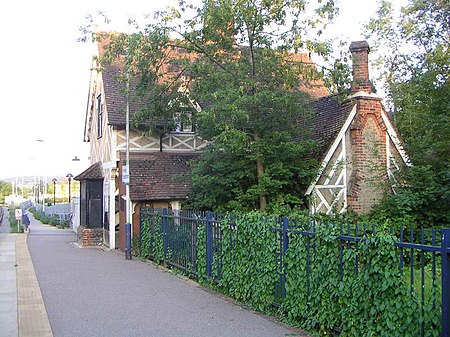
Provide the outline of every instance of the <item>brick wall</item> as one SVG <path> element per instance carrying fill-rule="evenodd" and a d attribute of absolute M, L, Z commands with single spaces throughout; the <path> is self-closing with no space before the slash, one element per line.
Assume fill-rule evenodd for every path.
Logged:
<path fill-rule="evenodd" d="M 83 247 L 88 247 L 97 246 L 103 244 L 103 229 L 101 228 L 87 228 L 81 225 L 80 225 L 77 230 L 77 240 L 79 245 Z"/>
<path fill-rule="evenodd" d="M 379 202 L 386 190 L 387 184 L 385 138 L 385 128 L 381 116 L 381 99 L 369 97 L 362 97 L 357 99 L 357 106 L 358 112 L 351 127 L 351 156 L 350 165 L 351 169 L 348 196 L 348 201 L 349 209 L 359 214 L 367 214 L 375 204 Z"/>
<path fill-rule="evenodd" d="M 353 78 L 351 91 L 354 93 L 361 91 L 368 93 L 372 93 L 372 87 L 369 78 L 369 74 L 368 55 L 370 51 L 369 44 L 365 41 L 356 41 L 351 43 L 350 47 L 350 51 L 352 55 L 352 76 Z"/>

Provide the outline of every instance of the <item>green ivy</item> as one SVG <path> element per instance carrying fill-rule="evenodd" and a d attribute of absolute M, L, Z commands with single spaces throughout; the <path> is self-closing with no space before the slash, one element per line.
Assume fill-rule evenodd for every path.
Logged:
<path fill-rule="evenodd" d="M 140 249 L 140 257 L 143 258 L 149 258 L 150 254 L 150 245 L 149 245 L 151 238 L 151 233 L 150 228 L 151 222 L 150 218 L 147 217 L 142 221 L 141 226 L 141 231 L 140 242 L 141 240 Z"/>
<path fill-rule="evenodd" d="M 274 298 L 274 286 L 278 280 L 274 258 L 277 247 L 276 235 L 273 231 L 273 222 L 264 217 L 260 212 L 252 212 L 243 215 L 235 219 L 234 224 L 230 224 L 229 221 L 225 221 L 222 227 L 222 238 L 223 242 L 222 255 L 222 274 L 221 285 L 232 297 L 239 301 L 247 303 L 257 310 L 265 311 L 271 308 Z"/>
<path fill-rule="evenodd" d="M 162 228 L 162 219 L 161 215 L 155 212 L 152 215 L 149 221 L 149 232 L 148 237 L 149 241 L 149 255 L 153 256 L 154 261 L 158 264 L 164 263 L 164 246 Z"/>
<path fill-rule="evenodd" d="M 286 255 L 286 298 L 282 307 L 291 321 L 301 325 L 307 329 L 318 331 L 321 336 L 337 335 L 342 336 L 420 336 L 420 325 L 417 319 L 421 315 L 416 293 L 411 294 L 408 283 L 399 267 L 399 258 L 395 243 L 397 239 L 387 231 L 383 230 L 370 234 L 361 241 L 357 250 L 356 243 L 341 244 L 337 227 L 317 227 L 316 235 L 312 237 L 301 235 L 292 235 L 290 245 Z M 435 304 L 433 309 L 430 303 L 426 309 L 428 318 L 426 322 L 431 322 L 431 327 L 427 329 L 427 336 L 439 336 L 439 305 Z M 439 296 L 439 287 L 433 287 L 432 292 L 436 303 Z M 310 267 L 310 276 L 308 281 L 308 262 Z"/>
<path fill-rule="evenodd" d="M 13 207 L 9 207 L 8 222 L 9 220 L 10 226 L 10 232 L 13 233 L 23 233 L 23 226 L 21 225 L 17 226 L 18 221 L 15 217 L 15 210 L 19 208 L 20 207 L 15 206 Z"/>
<path fill-rule="evenodd" d="M 196 262 L 197 280 L 202 283 L 204 283 L 207 281 L 206 264 L 206 227 L 205 222 L 199 220 L 197 225 L 196 248 Z"/>
<path fill-rule="evenodd" d="M 321 336 L 400 336 L 413 337 L 421 335 L 421 309 L 419 295 L 420 289 L 410 289 L 408 268 L 401 270 L 399 266 L 399 249 L 394 245 L 399 240 L 386 229 L 367 230 L 360 241 L 342 241 L 340 225 L 334 224 L 317 225 L 311 233 L 288 231 L 289 246 L 280 264 L 280 233 L 273 230 L 281 225 L 278 219 L 268 218 L 259 212 L 251 212 L 237 217 L 227 216 L 221 221 L 220 236 L 215 233 L 214 238 L 221 237 L 221 247 L 216 247 L 213 252 L 212 278 L 208 278 L 206 271 L 206 220 L 202 217 L 197 223 L 195 272 L 198 281 L 221 291 L 242 303 L 264 312 L 271 310 L 275 301 L 281 304 L 280 310 L 292 325 L 300 326 Z M 440 333 L 440 310 L 441 290 L 435 279 L 429 276 L 424 306 L 427 336 L 438 337 Z M 150 254 L 158 264 L 164 262 L 163 242 L 161 217 L 157 216 L 152 224 L 143 223 L 143 240 L 149 240 L 151 249 Z M 284 287 L 285 299 L 279 297 L 275 290 L 280 283 L 280 277 L 286 275 Z"/>

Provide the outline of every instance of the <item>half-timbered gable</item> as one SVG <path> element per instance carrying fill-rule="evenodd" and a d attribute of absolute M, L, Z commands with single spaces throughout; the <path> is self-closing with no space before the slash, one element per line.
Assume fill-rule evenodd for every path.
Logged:
<path fill-rule="evenodd" d="M 341 214 L 350 210 L 361 214 L 369 212 L 388 189 L 395 191 L 395 172 L 405 165 L 411 165 L 379 96 L 373 93 L 369 77 L 368 61 L 369 47 L 365 41 L 352 42 L 350 47 L 353 57 L 353 84 L 350 92 L 326 96 L 326 90 L 321 82 L 302 83 L 301 89 L 315 98 L 313 115 L 307 126 L 310 130 L 309 137 L 319 145 L 317 155 L 321 161 L 321 166 L 315 179 L 306 191 L 312 213 Z M 190 190 L 190 171 L 187 163 L 208 145 L 196 135 L 193 125 L 180 120 L 173 120 L 173 131 L 167 131 L 156 122 L 148 120 L 137 125 L 133 120 L 133 115 L 146 107 L 146 97 L 136 95 L 136 83 L 131 79 L 128 104 L 131 119 L 128 142 L 130 153 L 130 192 L 133 214 L 133 223 L 138 223 L 139 206 L 143 204 L 178 209 Z M 84 136 L 91 146 L 91 163 L 103 170 L 102 216 L 106 242 L 110 247 L 116 247 L 115 231 L 116 225 L 120 224 L 119 248 L 124 249 L 124 234 L 126 191 L 121 174 L 125 161 L 126 143 L 126 111 L 127 107 L 125 75 L 120 65 L 112 64 L 99 66 L 94 63 L 90 83 Z M 199 111 L 199 106 L 191 101 L 191 111 Z M 102 44 L 99 44 L 98 56 L 102 54 Z M 296 55 L 303 58 L 308 56 Z"/>
<path fill-rule="evenodd" d="M 311 138 L 316 140 L 320 147 L 321 166 L 317 176 L 306 192 L 310 199 L 310 209 L 312 213 L 341 214 L 349 210 L 362 214 L 369 212 L 389 189 L 395 189 L 395 172 L 405 165 L 410 165 L 409 160 L 403 148 L 396 132 L 384 108 L 380 98 L 372 92 L 372 86 L 369 80 L 368 63 L 369 46 L 366 41 L 352 42 L 350 47 L 353 57 L 353 82 L 351 92 L 327 96 L 316 101 L 315 114 L 312 119 L 312 134 Z"/>
<path fill-rule="evenodd" d="M 103 212 L 102 217 L 107 239 L 105 243 L 112 247 L 116 246 L 115 235 L 108 235 L 115 232 L 116 226 L 125 222 L 124 210 L 125 188 L 121 180 L 121 170 L 125 161 L 126 143 L 126 113 L 127 105 L 125 73 L 120 63 L 99 65 L 96 60 L 101 56 L 106 42 L 98 43 L 98 50 L 92 67 L 85 123 L 84 140 L 90 143 L 90 157 L 91 163 L 100 163 L 103 170 Z M 133 115 L 145 108 L 147 97 L 138 95 L 136 90 L 137 82 L 132 79 L 129 84 L 128 107 L 130 113 L 129 150 L 131 154 L 130 169 L 131 181 L 146 175 L 153 176 L 162 172 L 154 170 L 155 166 L 140 166 L 144 157 L 153 158 L 157 156 L 160 160 L 147 161 L 160 164 L 177 155 L 184 159 L 197 155 L 206 146 L 206 142 L 197 136 L 192 125 L 187 125 L 186 121 L 174 121 L 175 128 L 171 131 L 166 131 L 156 123 L 150 120 L 141 123 L 137 126 L 133 119 Z M 179 180 L 175 180 L 169 185 L 173 189 L 176 185 L 180 192 L 176 195 L 150 192 L 145 194 L 146 200 L 135 197 L 142 194 L 135 192 L 143 188 L 134 183 L 130 184 L 130 193 L 133 209 L 138 210 L 138 203 L 151 203 L 171 208 L 179 208 L 181 201 L 186 199 L 188 191 L 185 187 L 191 185 Z M 182 168 L 184 176 L 187 165 L 168 165 L 166 175 L 176 176 Z M 169 184 L 168 180 L 160 179 L 161 189 L 167 191 L 163 184 Z M 120 236 L 120 248 L 124 247 L 123 232 Z M 199 107 L 192 102 L 190 109 L 195 110 Z M 138 172 L 132 171 L 140 167 Z"/>

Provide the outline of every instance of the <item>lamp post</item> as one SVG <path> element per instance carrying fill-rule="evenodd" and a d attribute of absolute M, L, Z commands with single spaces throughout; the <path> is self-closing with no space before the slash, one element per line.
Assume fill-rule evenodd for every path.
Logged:
<path fill-rule="evenodd" d="M 55 178 L 52 179 L 54 187 L 54 190 L 53 195 L 54 193 L 53 203 L 55 206 L 56 202 L 56 185 L 57 179 Z"/>
<path fill-rule="evenodd" d="M 69 172 L 66 176 L 68 179 L 68 183 L 69 189 L 68 194 L 69 204 L 71 200 L 71 182 L 73 175 L 70 173 Z"/>
<path fill-rule="evenodd" d="M 43 174 L 41 174 L 38 179 L 40 196 L 42 200 L 42 212 L 46 213 L 45 212 L 45 202 L 46 192 L 47 176 Z M 40 169 L 43 170 L 43 164 L 45 160 L 45 150 L 43 147 L 45 144 L 44 139 L 36 139 L 36 142 L 41 145 L 38 146 L 39 150 L 38 149 L 40 164 Z M 45 172 L 40 172 L 43 173 Z"/>
<path fill-rule="evenodd" d="M 38 204 L 40 199 L 39 192 L 39 183 L 35 181 L 34 186 L 35 200 L 34 198 L 35 204 Z"/>
<path fill-rule="evenodd" d="M 132 228 L 131 211 L 130 186 L 130 153 L 129 148 L 130 138 L 129 134 L 130 128 L 130 120 L 129 122 L 130 108 L 129 100 L 130 78 L 129 70 L 127 67 L 126 72 L 126 161 L 125 165 L 126 169 L 126 177 L 122 176 L 123 182 L 125 184 L 126 192 L 126 222 L 124 227 L 125 231 L 125 258 L 128 260 L 132 258 L 131 250 L 132 248 Z M 128 60 L 128 45 L 127 50 L 126 57 Z"/>

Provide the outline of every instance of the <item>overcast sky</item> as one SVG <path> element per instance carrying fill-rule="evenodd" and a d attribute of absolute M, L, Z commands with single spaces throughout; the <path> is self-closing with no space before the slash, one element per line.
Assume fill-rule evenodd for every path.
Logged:
<path fill-rule="evenodd" d="M 120 30 L 126 27 L 127 19 L 132 13 L 138 17 L 163 8 L 173 1 L 133 0 L 120 1 L 102 0 L 77 0 L 73 1 L 49 0 L 17 0 L 0 2 L 0 20 L 1 42 L 0 61 L 1 67 L 0 102 L 0 179 L 25 175 L 65 176 L 69 172 L 75 175 L 88 168 L 89 144 L 83 143 L 83 132 L 88 90 L 92 50 L 92 45 L 75 42 L 80 35 L 79 27 L 86 23 L 85 18 L 88 13 L 95 13 L 99 10 L 105 12 L 112 21 L 110 30 Z M 333 34 L 349 41 L 362 40 L 361 23 L 375 15 L 377 5 L 375 0 L 341 0 L 341 14 L 333 28 Z M 76 156 L 81 159 L 80 163 L 71 161 Z"/>

